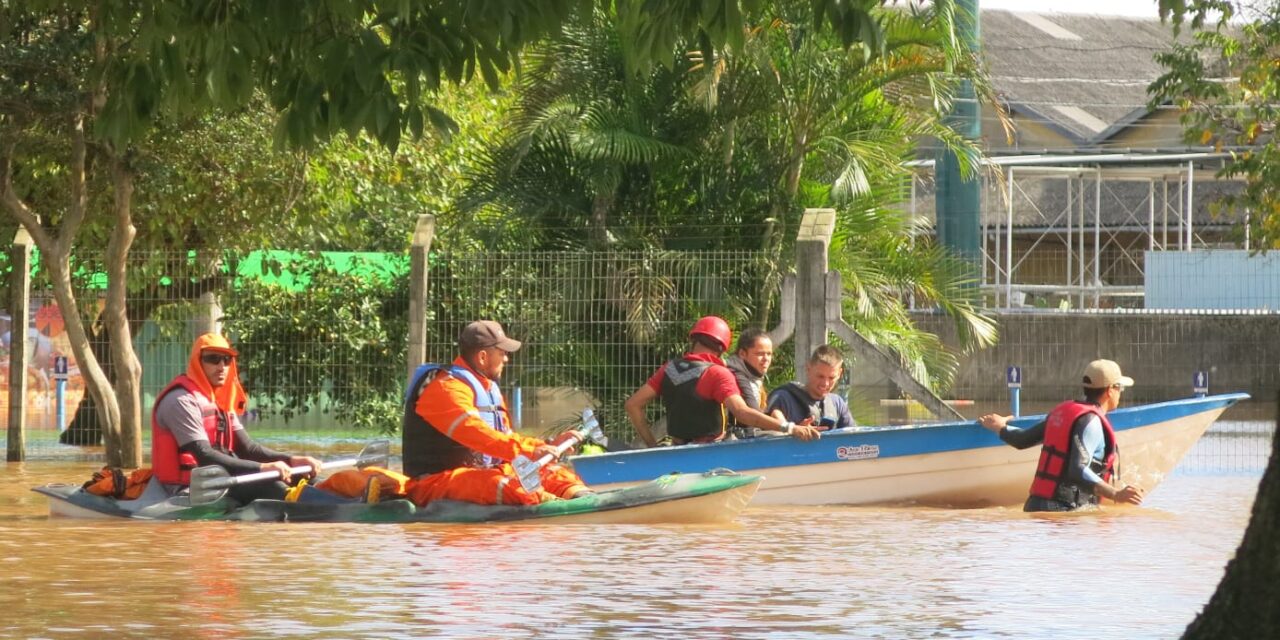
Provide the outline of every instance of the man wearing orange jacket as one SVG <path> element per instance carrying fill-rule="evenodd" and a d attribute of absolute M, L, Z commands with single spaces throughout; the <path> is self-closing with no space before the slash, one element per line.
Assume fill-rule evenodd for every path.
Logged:
<path fill-rule="evenodd" d="M 534 504 L 553 499 L 574 497 L 587 489 L 581 479 L 570 470 L 552 462 L 541 470 L 542 490 L 530 493 L 524 490 L 509 463 L 521 454 L 535 460 L 554 451 L 553 446 L 539 439 L 518 434 L 512 429 L 508 408 L 497 384 L 511 353 L 517 351 L 522 343 L 506 336 L 500 323 L 484 320 L 466 325 L 458 340 L 460 354 L 451 365 L 424 364 L 412 375 L 406 396 L 402 434 L 405 475 L 415 478 L 407 496 L 420 507 L 436 499 L 450 499 L 482 504 Z"/>

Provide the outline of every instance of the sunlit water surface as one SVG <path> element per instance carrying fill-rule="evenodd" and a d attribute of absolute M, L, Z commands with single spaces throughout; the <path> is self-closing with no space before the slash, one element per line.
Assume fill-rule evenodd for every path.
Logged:
<path fill-rule="evenodd" d="M 511 526 L 183 523 L 49 520 L 45 499 L 27 489 L 41 483 L 87 479 L 92 463 L 45 463 L 0 465 L 0 634 L 5 637 L 390 638 L 630 637 L 765 638 L 856 637 L 879 638 L 1176 638 L 1209 599 L 1247 524 L 1261 469 L 1225 473 L 1185 470 L 1164 481 L 1141 508 L 1117 508 L 1085 515 L 1033 517 L 1015 508 L 960 510 L 913 507 L 749 508 L 736 523 L 724 526 Z M 1218 450 L 1224 443 L 1208 437 L 1198 447 Z"/>

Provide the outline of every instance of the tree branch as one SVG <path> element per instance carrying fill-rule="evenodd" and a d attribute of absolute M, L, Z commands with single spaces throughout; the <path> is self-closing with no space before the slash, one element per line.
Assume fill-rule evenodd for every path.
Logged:
<path fill-rule="evenodd" d="M 18 221 L 31 235 L 37 246 L 46 251 L 53 247 L 54 239 L 47 231 L 36 216 L 29 208 L 14 192 L 12 185 L 12 159 L 17 142 L 10 142 L 5 148 L 3 153 L 0 157 L 0 200 L 12 217 Z"/>

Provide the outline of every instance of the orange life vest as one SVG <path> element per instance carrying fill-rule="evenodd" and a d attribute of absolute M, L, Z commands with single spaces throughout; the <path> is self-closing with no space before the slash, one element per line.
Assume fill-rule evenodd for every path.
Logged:
<path fill-rule="evenodd" d="M 157 422 L 156 408 L 166 395 L 179 388 L 185 389 L 199 400 L 203 428 L 211 445 L 217 450 L 227 453 L 233 452 L 233 436 L 229 416 L 218 408 L 212 400 L 206 397 L 193 380 L 184 374 L 176 377 L 158 396 L 152 414 L 152 467 L 155 475 L 161 482 L 186 485 L 190 483 L 190 472 L 198 463 L 190 453 L 181 452 L 173 434 Z"/>
<path fill-rule="evenodd" d="M 1075 401 L 1066 401 L 1054 408 L 1047 416 L 1044 438 L 1036 473 L 1030 489 L 1030 495 L 1055 500 L 1057 487 L 1062 483 L 1066 464 L 1068 459 L 1073 426 L 1078 418 L 1088 413 L 1098 416 L 1103 428 L 1105 445 L 1103 467 L 1099 474 L 1104 481 L 1110 481 L 1118 455 L 1115 434 L 1110 422 L 1097 406 Z"/>

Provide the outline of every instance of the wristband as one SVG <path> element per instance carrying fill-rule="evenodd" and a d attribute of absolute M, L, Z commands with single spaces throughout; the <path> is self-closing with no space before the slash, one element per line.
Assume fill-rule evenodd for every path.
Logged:
<path fill-rule="evenodd" d="M 794 423 L 790 421 L 787 421 L 782 423 L 780 430 L 783 434 L 790 435 L 794 426 Z"/>

